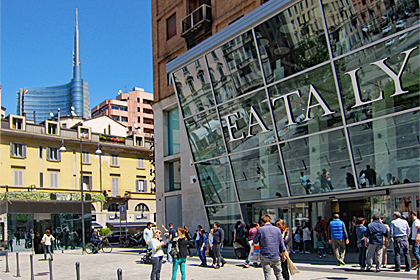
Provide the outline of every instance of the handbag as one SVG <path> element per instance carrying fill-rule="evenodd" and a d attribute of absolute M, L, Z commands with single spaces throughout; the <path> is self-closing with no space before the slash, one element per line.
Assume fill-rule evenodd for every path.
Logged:
<path fill-rule="evenodd" d="M 169 253 L 173 258 L 174 258 L 178 257 L 179 253 L 178 240 L 177 240 Z"/>

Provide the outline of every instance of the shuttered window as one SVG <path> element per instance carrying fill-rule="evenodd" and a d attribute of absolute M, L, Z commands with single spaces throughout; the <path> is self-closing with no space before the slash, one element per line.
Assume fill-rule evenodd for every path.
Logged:
<path fill-rule="evenodd" d="M 111 196 L 114 197 L 115 197 L 120 195 L 119 188 L 119 177 L 111 177 Z"/>
<path fill-rule="evenodd" d="M 23 170 L 13 170 L 13 185 L 16 186 L 24 186 L 24 177 Z"/>
<path fill-rule="evenodd" d="M 59 173 L 57 172 L 50 172 L 49 175 L 49 187 L 52 188 L 58 188 L 59 186 Z"/>
<path fill-rule="evenodd" d="M 137 168 L 140 169 L 145 169 L 145 165 L 144 158 L 137 158 Z"/>
<path fill-rule="evenodd" d="M 24 158 L 26 158 L 26 146 L 25 144 L 17 143 L 10 143 L 10 153 L 11 157 Z"/>

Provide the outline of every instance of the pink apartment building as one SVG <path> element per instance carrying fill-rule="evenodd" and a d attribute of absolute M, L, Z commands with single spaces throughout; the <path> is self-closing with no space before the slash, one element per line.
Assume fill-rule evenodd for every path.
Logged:
<path fill-rule="evenodd" d="M 133 90 L 124 94 L 121 90 L 115 99 L 108 99 L 91 109 L 92 118 L 99 116 L 105 115 L 110 117 L 127 127 L 131 133 L 143 135 L 147 140 L 153 138 L 154 132 L 154 120 L 153 111 L 151 105 L 153 102 L 153 94 L 145 92 L 142 88 L 135 87 Z"/>

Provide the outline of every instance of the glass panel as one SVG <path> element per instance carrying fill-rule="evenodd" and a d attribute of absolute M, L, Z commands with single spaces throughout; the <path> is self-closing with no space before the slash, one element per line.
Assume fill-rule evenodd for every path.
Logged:
<path fill-rule="evenodd" d="M 212 109 L 190 118 L 185 120 L 185 121 L 190 143 L 195 161 L 203 160 L 225 154 L 225 150 L 220 123 L 217 115 L 216 110 Z"/>
<path fill-rule="evenodd" d="M 238 190 L 240 201 L 255 200 L 288 196 L 283 173 L 281 169 L 280 157 L 279 157 L 277 144 L 266 148 L 258 149 L 253 150 L 231 156 L 232 166 Z"/>
<path fill-rule="evenodd" d="M 231 234 L 234 229 L 235 223 L 242 220 L 240 210 L 238 204 L 232 204 L 230 205 L 216 206 L 212 206 L 206 207 L 206 209 L 209 219 L 212 229 L 214 222 L 219 222 L 221 227 L 224 231 L 225 237 L 224 245 L 231 245 L 233 241 L 233 234 Z"/>
<path fill-rule="evenodd" d="M 271 87 L 269 89 L 270 98 L 273 105 L 274 115 L 280 140 L 287 140 L 295 137 L 320 131 L 343 125 L 337 94 L 330 65 L 325 65 L 314 70 Z"/>
<path fill-rule="evenodd" d="M 267 84 L 277 81 L 322 62 L 328 60 L 328 51 L 322 19 L 322 16 L 318 1 L 313 1 L 311 5 L 304 8 L 299 8 L 299 3 L 258 26 L 255 29 Z"/>
<path fill-rule="evenodd" d="M 399 211 L 401 214 L 407 218 L 409 215 L 410 211 L 412 211 L 413 202 L 411 196 L 407 196 L 403 197 L 399 197 L 395 198 L 395 211 Z"/>
<path fill-rule="evenodd" d="M 223 157 L 221 158 L 196 164 L 197 171 L 202 192 L 204 196 L 204 201 L 206 205 L 223 203 L 230 202 L 236 202 L 237 200 L 235 192 L 234 187 L 233 181 L 227 157 Z"/>
<path fill-rule="evenodd" d="M 181 190 L 181 176 L 180 169 L 181 167 L 179 159 L 178 161 L 170 162 L 169 165 L 169 191 Z"/>
<path fill-rule="evenodd" d="M 263 86 L 262 76 L 257 54 L 253 38 L 252 32 L 248 31 L 218 48 L 211 53 L 207 54 L 207 58 L 217 102 L 220 103 Z"/>
<path fill-rule="evenodd" d="M 210 80 L 204 57 L 202 57 L 174 73 L 176 89 L 177 89 L 178 95 L 183 112 L 184 117 L 194 114 L 214 106 L 214 99 L 210 84 Z"/>
<path fill-rule="evenodd" d="M 234 101 L 222 105 L 219 109 L 223 125 L 223 130 L 229 151 L 232 152 L 240 151 L 272 143 L 274 134 L 271 115 L 267 98 L 265 91 L 263 90 L 251 94 Z"/>
<path fill-rule="evenodd" d="M 306 138 L 288 142 L 282 148 L 287 174 L 292 195 L 301 195 L 355 189 L 354 177 L 351 170 L 349 155 L 345 138 L 343 129 L 341 129 L 327 133 L 311 136 Z"/>
<path fill-rule="evenodd" d="M 323 6 L 328 28 L 333 52 L 334 56 L 338 56 L 377 40 L 394 35 L 396 33 L 418 24 L 419 15 L 413 11 L 418 8 L 418 3 L 406 1 L 396 2 L 398 1 L 328 1 L 324 0 Z"/>
<path fill-rule="evenodd" d="M 349 134 L 352 146 L 357 172 L 360 178 L 362 175 L 366 165 L 370 165 L 374 172 L 376 178 L 371 185 L 367 179 L 366 185 L 383 186 L 404 183 L 412 183 L 420 181 L 420 165 L 418 160 L 420 157 L 420 152 L 418 148 L 418 136 L 420 132 L 420 121 L 418 115 L 419 111 L 414 112 L 375 121 L 365 124 L 354 126 L 349 128 Z M 359 184 L 362 184 L 363 179 L 359 179 Z"/>
<path fill-rule="evenodd" d="M 396 42 L 392 48 L 385 49 L 385 42 L 379 44 L 375 46 L 353 54 L 337 61 L 336 66 L 343 103 L 346 113 L 346 117 L 347 123 L 353 123 L 416 107 L 420 105 L 419 91 L 419 79 L 420 71 L 418 67 L 418 61 L 420 60 L 418 47 L 413 50 L 413 46 L 419 46 L 419 42 L 418 30 L 403 34 L 408 36 L 403 39 L 394 39 Z M 384 60 L 384 64 L 380 63 Z"/>
<path fill-rule="evenodd" d="M 177 108 L 173 110 L 172 110 L 167 113 L 168 131 L 168 149 L 166 153 L 165 154 L 166 156 L 176 154 L 180 152 L 180 148 L 179 127 L 179 109 Z"/>

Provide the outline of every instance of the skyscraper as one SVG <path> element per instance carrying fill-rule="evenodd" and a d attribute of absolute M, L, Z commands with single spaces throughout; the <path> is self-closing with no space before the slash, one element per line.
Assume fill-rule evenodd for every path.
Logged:
<path fill-rule="evenodd" d="M 90 109 L 89 100 L 88 83 L 83 81 L 81 77 L 81 64 L 79 50 L 78 13 L 76 8 L 76 18 L 74 40 L 73 67 L 73 78 L 69 83 L 62 85 L 47 87 L 27 87 L 21 88 L 17 93 L 17 114 L 20 115 L 26 114 L 28 120 L 32 120 L 39 123 L 56 115 L 59 109 L 62 116 L 72 115 L 76 116 L 80 116 L 84 118 L 90 118 Z"/>

